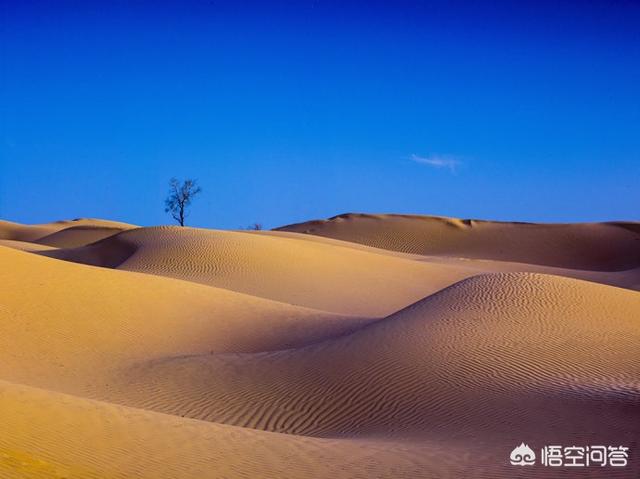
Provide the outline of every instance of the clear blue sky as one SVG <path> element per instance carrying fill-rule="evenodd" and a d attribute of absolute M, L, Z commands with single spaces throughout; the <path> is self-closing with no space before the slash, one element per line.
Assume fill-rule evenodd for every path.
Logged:
<path fill-rule="evenodd" d="M 88 216 L 114 219 L 145 225 L 171 223 L 162 206 L 170 176 L 197 178 L 205 191 L 193 205 L 190 225 L 236 229 L 258 220 L 269 227 L 351 211 L 419 213 L 493 219 L 543 221 L 640 220 L 640 3 L 636 1 L 390 2 L 276 2 L 166 1 L 42 2 L 0 0 L 0 218 L 29 223 Z"/>

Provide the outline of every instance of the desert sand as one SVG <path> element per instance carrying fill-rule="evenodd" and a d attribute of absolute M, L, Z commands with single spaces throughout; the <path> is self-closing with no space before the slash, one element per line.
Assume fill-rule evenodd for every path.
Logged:
<path fill-rule="evenodd" d="M 29 226 L 0 221 L 0 478 L 440 478 L 587 477 L 636 478 L 640 471 L 640 223 L 544 224 L 507 223 L 420 216 L 351 214 L 259 232 L 170 227 L 143 227 L 102 220 L 84 219 Z M 630 446 L 628 467 L 556 469 L 538 465 L 524 468 L 508 464 L 510 451 L 523 441 L 538 449 L 546 444 Z"/>

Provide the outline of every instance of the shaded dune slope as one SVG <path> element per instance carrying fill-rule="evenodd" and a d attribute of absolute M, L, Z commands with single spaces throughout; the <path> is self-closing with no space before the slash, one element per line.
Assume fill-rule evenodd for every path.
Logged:
<path fill-rule="evenodd" d="M 600 271 L 618 271 L 640 267 L 640 223 L 628 222 L 557 224 L 542 224 L 486 221 L 414 215 L 370 214 L 344 214 L 325 220 L 319 220 L 285 226 L 276 230 L 311 234 L 359 243 L 384 249 L 424 255 L 436 255 L 517 262 L 576 269 Z"/>
<path fill-rule="evenodd" d="M 321 479 L 330 477 L 347 479 L 441 477 L 445 474 L 462 475 L 469 466 L 456 460 L 456 449 L 384 442 L 340 441 L 290 436 L 197 421 L 79 398 L 0 381 L 0 478 L 5 479 L 150 479 L 261 478 Z"/>
<path fill-rule="evenodd" d="M 177 278 L 307 307 L 352 315 L 384 316 L 476 272 L 462 266 L 435 265 L 371 251 L 361 250 L 336 245 L 265 234 L 172 227 L 154 227 L 126 231 L 85 247 L 45 252 L 41 254 L 59 259 Z"/>
<path fill-rule="evenodd" d="M 469 436 L 467 443 L 442 440 L 402 442 L 379 439 L 323 439 L 272 433 L 182 418 L 65 395 L 0 381 L 0 477 L 4 479 L 194 479 L 274 479 L 367 479 L 464 478 L 481 479 L 514 478 L 514 468 L 504 461 L 513 445 L 492 447 L 477 436 Z M 526 478 L 557 479 L 557 468 L 527 468 Z M 630 468 L 607 468 L 606 477 L 613 479 L 634 478 L 636 472 Z M 585 471 L 579 477 L 602 477 Z"/>

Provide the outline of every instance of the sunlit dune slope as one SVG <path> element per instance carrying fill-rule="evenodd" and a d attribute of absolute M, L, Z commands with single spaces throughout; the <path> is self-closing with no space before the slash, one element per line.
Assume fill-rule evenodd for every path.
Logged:
<path fill-rule="evenodd" d="M 60 221 L 45 224 L 33 225 L 24 225 L 0 220 L 0 239 L 39 243 L 45 245 L 57 247 L 74 247 L 88 244 L 124 230 L 135 228 L 135 226 L 129 224 L 98 219 L 82 218 L 81 219 Z"/>
<path fill-rule="evenodd" d="M 519 262 L 585 270 L 614 271 L 640 267 L 640 223 L 602 223 L 542 224 L 486 221 L 411 215 L 395 215 L 345 214 L 325 220 L 319 220 L 285 226 L 277 230 L 305 233 L 365 244 L 370 246 L 404 252 L 426 255 L 437 255 Z"/>
<path fill-rule="evenodd" d="M 253 355 L 203 355 L 157 359 L 131 368 L 106 394 L 111 400 L 153 410 L 264 430 L 325 437 L 394 437 L 465 441 L 473 437 L 506 445 L 525 437 L 531 440 L 623 443 L 635 440 L 640 433 L 640 410 L 636 407 L 640 388 L 640 295 L 632 291 L 560 277 L 522 273 L 482 275 L 467 279 L 351 334 L 295 350 Z"/>
<path fill-rule="evenodd" d="M 60 261 L 0 246 L 0 282 L 2 286 L 0 308 L 0 378 L 45 387 L 68 391 L 86 391 L 108 382 L 108 376 L 134 363 L 160 357 L 223 352 L 252 352 L 295 347 L 348 331 L 361 324 L 363 320 L 293 306 L 212 287 L 173 279 L 93 267 Z"/>
<path fill-rule="evenodd" d="M 265 234 L 172 227 L 138 228 L 123 232 L 82 248 L 43 252 L 47 256 L 84 263 L 178 278 L 308 307 L 355 315 L 384 316 L 476 272 L 461 266 L 435 265 L 373 251 L 360 250 L 327 243 L 307 241 L 288 237 Z"/>

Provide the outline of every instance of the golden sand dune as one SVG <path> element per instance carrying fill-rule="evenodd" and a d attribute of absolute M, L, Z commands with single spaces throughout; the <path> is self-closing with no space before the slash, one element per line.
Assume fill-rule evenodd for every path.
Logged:
<path fill-rule="evenodd" d="M 485 221 L 414 215 L 395 215 L 345 214 L 325 220 L 319 220 L 285 226 L 277 230 L 305 233 L 349 241 L 391 250 L 426 255 L 437 255 L 518 262 L 585 270 L 610 271 L 625 270 L 640 267 L 640 223 L 621 223 L 543 224 Z"/>
<path fill-rule="evenodd" d="M 230 232 L 168 227 L 138 228 L 93 220 L 33 226 L 0 223 L 0 479 L 29 478 L 391 478 L 558 478 L 558 469 L 539 466 L 522 469 L 508 464 L 510 450 L 525 441 L 538 450 L 544 445 L 622 444 L 632 448 L 628 468 L 561 470 L 562 477 L 637 478 L 640 471 L 636 450 L 640 433 L 640 293 L 608 285 L 640 286 L 636 223 L 528 226 L 395 216 L 357 217 L 326 226 L 337 239 L 289 232 Z"/>
<path fill-rule="evenodd" d="M 47 256 L 89 264 L 178 278 L 276 300 L 323 310 L 358 315 L 383 316 L 474 273 L 463 266 L 434 265 L 369 250 L 360 250 L 329 243 L 305 241 L 290 237 L 265 234 L 172 227 L 156 227 L 126 231 L 82 248 L 44 252 Z"/>
<path fill-rule="evenodd" d="M 590 281 L 635 290 L 640 290 L 640 267 L 617 271 L 596 271 L 548 266 L 533 263 L 522 263 L 507 261 L 444 256 L 424 255 L 398 252 L 398 251 L 377 248 L 358 243 L 309 234 L 299 233 L 279 230 L 275 231 L 265 231 L 258 233 L 264 235 L 272 235 L 322 243 L 331 245 L 351 248 L 375 253 L 388 255 L 416 261 L 427 262 L 433 265 L 440 265 L 465 269 L 470 275 L 485 273 L 524 272 L 547 274 L 562 276 Z"/>
<path fill-rule="evenodd" d="M 55 247 L 24 241 L 12 240 L 4 239 L 0 239 L 0 246 L 11 248 L 23 251 L 34 252 L 51 250 L 56 249 Z"/>
<path fill-rule="evenodd" d="M 60 390 L 87 390 L 104 381 L 114 371 L 134 363 L 159 357 L 212 352 L 252 352 L 295 347 L 348 331 L 361 324 L 362 319 L 311 310 L 219 289 L 172 279 L 92 267 L 59 261 L 0 246 L 0 282 L 3 286 L 0 307 L 0 378 Z"/>
<path fill-rule="evenodd" d="M 0 381 L 0 475 L 1 479 L 225 479 L 229 478 L 282 479 L 361 479 L 380 478 L 399 479 L 466 478 L 488 479 L 522 477 L 553 479 L 559 477 L 557 468 L 528 468 L 525 476 L 517 476 L 505 460 L 512 446 L 505 451 L 491 442 L 480 445 L 478 436 L 470 436 L 467 444 L 453 441 L 393 441 L 382 439 L 325 439 L 272 433 L 187 419 L 50 392 Z M 634 478 L 635 472 L 627 468 L 607 468 L 606 475 L 590 475 L 584 470 L 576 477 L 605 477 L 613 479 Z M 572 477 L 568 470 L 561 477 Z"/>
<path fill-rule="evenodd" d="M 323 437 L 392 437 L 455 440 L 479 434 L 516 440 L 514 434 L 531 438 L 555 437 L 563 430 L 574 440 L 597 440 L 597 436 L 629 442 L 640 434 L 640 421 L 630 428 L 629 415 L 640 394 L 640 358 L 637 353 L 640 342 L 640 295 L 635 292 L 566 278 L 518 273 L 485 275 L 465 280 L 396 313 L 345 336 L 295 350 L 253 355 L 200 355 L 157 359 L 130 369 L 113 388 L 111 400 L 154 410 L 257 429 Z M 607 432 L 598 429 L 603 402 L 607 407 Z"/>
<path fill-rule="evenodd" d="M 0 220 L 0 239 L 32 242 L 55 247 L 73 247 L 88 244 L 124 230 L 135 228 L 135 226 L 124 223 L 97 219 L 81 218 L 82 219 L 69 220 L 37 225 L 24 225 Z"/>
<path fill-rule="evenodd" d="M 66 228 L 39 239 L 37 242 L 41 244 L 62 248 L 71 248 L 86 245 L 113 235 L 129 228 L 106 226 L 81 225 Z"/>
<path fill-rule="evenodd" d="M 372 441 L 332 440 L 277 434 L 193 420 L 78 398 L 0 381 L 0 479 L 203 479 L 214 478 L 313 479 L 334 478 L 338 479 L 463 477 L 488 459 L 480 455 L 476 456 L 477 464 L 472 465 L 463 459 L 467 451 L 458 450 L 455 445 L 402 443 L 380 440 Z"/>

